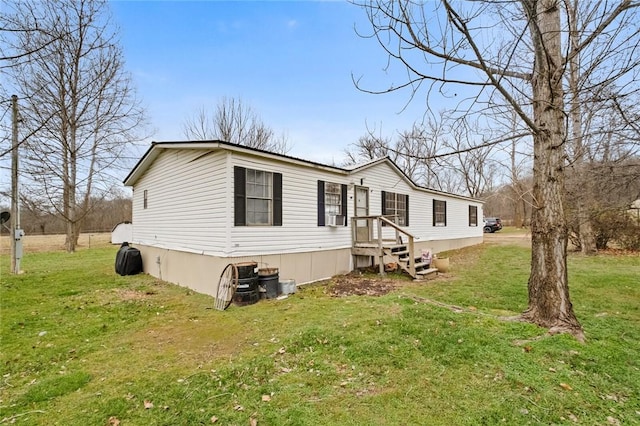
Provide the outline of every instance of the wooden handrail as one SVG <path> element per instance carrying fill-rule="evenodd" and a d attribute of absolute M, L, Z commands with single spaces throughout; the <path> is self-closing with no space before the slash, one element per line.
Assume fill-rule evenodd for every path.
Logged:
<path fill-rule="evenodd" d="M 379 262 L 380 274 L 384 276 L 384 264 L 383 260 L 384 256 L 383 251 L 382 224 L 384 223 L 394 229 L 395 233 L 395 240 L 396 244 L 404 244 L 401 240 L 401 234 L 406 235 L 407 239 L 406 245 L 407 245 L 409 252 L 409 261 L 408 265 L 409 271 L 412 276 L 415 276 L 415 266 L 414 243 L 415 237 L 410 233 L 404 230 L 394 222 L 398 215 L 378 215 L 376 216 L 356 216 L 352 217 L 352 245 L 358 242 L 357 237 L 356 226 L 358 220 L 367 220 L 369 229 L 372 229 L 373 222 L 375 221 L 377 226 L 377 244 L 380 255 Z M 390 220 L 389 218 L 393 218 L 395 220 Z"/>

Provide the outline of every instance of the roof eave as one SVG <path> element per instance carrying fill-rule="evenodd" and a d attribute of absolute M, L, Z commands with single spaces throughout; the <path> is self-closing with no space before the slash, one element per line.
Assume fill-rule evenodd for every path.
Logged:
<path fill-rule="evenodd" d="M 148 149 L 124 180 L 123 182 L 125 186 L 133 186 L 158 156 L 163 149 L 221 149 L 267 158 L 278 161 L 282 161 L 290 163 L 305 165 L 339 174 L 348 175 L 350 170 L 334 166 L 327 165 L 282 154 L 275 153 L 259 149 L 217 140 L 210 141 L 177 141 L 157 142 L 153 141 Z"/>

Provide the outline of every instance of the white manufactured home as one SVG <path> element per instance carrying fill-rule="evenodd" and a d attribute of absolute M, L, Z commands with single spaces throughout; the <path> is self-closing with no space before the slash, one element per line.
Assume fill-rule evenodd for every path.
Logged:
<path fill-rule="evenodd" d="M 133 243 L 141 250 L 145 272 L 164 280 L 188 287 L 202 293 L 215 295 L 219 276 L 227 264 L 254 261 L 261 267 L 278 268 L 281 278 L 295 280 L 298 284 L 311 282 L 348 272 L 359 266 L 398 260 L 409 273 L 416 277 L 421 250 L 443 251 L 481 243 L 483 239 L 483 203 L 475 199 L 423 188 L 415 184 L 388 157 L 350 168 L 335 167 L 219 141 L 154 142 L 123 182 L 133 188 Z"/>

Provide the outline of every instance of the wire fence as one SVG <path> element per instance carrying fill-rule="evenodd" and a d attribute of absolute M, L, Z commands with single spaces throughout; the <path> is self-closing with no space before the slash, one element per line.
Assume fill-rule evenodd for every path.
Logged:
<path fill-rule="evenodd" d="M 37 252 L 65 250 L 65 245 L 66 235 L 62 234 L 43 234 L 39 235 L 26 235 L 22 240 L 23 244 L 23 248 L 25 255 L 31 252 Z M 98 231 L 94 232 L 84 232 L 79 235 L 77 247 L 78 250 L 101 248 L 111 246 L 111 231 Z M 2 235 L 0 238 L 0 255 L 10 254 L 10 239 L 9 235 Z"/>

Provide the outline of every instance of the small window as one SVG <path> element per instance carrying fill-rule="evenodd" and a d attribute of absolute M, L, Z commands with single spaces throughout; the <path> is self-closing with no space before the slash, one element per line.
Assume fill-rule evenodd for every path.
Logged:
<path fill-rule="evenodd" d="M 148 205 L 148 191 L 145 189 L 143 192 L 143 209 L 147 209 Z"/>
<path fill-rule="evenodd" d="M 346 226 L 347 208 L 347 185 L 318 180 L 318 190 L 317 194 L 318 210 L 318 226 Z"/>
<path fill-rule="evenodd" d="M 382 191 L 382 215 L 397 215 L 398 219 L 398 224 L 402 226 L 409 226 L 408 205 L 409 197 L 407 195 L 390 192 Z"/>
<path fill-rule="evenodd" d="M 441 200 L 437 200 L 433 199 L 433 226 L 446 226 L 447 222 L 446 221 L 447 217 L 446 206 L 446 201 Z"/>
<path fill-rule="evenodd" d="M 477 217 L 477 206 L 471 206 L 470 204 L 469 209 L 469 226 L 477 226 L 478 222 Z"/>

